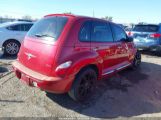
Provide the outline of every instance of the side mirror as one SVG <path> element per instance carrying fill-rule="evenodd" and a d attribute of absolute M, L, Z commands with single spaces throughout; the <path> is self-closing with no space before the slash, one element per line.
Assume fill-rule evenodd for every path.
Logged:
<path fill-rule="evenodd" d="M 127 37 L 127 39 L 123 39 L 120 41 L 127 42 L 133 42 L 133 38 L 131 37 Z"/>

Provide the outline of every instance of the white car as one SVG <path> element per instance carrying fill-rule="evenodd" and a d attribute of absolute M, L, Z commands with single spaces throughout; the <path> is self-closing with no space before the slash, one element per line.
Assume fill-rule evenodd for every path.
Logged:
<path fill-rule="evenodd" d="M 31 22 L 18 21 L 16 22 L 11 22 L 0 24 L 0 51 L 2 51 L 5 53 L 3 54 L 10 55 L 16 55 L 19 51 L 21 44 L 21 43 L 23 40 L 26 34 L 32 26 L 34 24 Z"/>

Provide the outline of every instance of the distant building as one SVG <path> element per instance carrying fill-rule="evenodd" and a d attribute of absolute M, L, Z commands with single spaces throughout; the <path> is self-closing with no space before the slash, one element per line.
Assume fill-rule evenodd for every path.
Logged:
<path fill-rule="evenodd" d="M 18 19 L 8 18 L 6 18 L 0 17 L 0 23 L 10 22 L 17 21 L 22 21 L 33 22 L 33 20 Z"/>
<path fill-rule="evenodd" d="M 16 20 L 12 18 L 4 18 L 0 17 L 0 23 L 8 22 L 12 22 Z"/>

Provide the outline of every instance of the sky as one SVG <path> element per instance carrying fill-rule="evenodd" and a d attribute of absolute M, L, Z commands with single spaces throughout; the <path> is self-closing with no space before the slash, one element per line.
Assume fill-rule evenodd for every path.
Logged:
<path fill-rule="evenodd" d="M 107 16 L 111 16 L 113 17 L 113 21 L 119 23 L 136 23 L 140 22 L 155 23 L 161 23 L 161 0 L 0 0 L 0 16 L 11 16 L 15 18 L 21 18 L 22 16 L 29 15 L 33 17 L 31 18 L 40 18 L 48 14 L 55 13 L 60 13 L 71 12 L 74 14 L 79 15 L 92 16 L 99 18 Z"/>

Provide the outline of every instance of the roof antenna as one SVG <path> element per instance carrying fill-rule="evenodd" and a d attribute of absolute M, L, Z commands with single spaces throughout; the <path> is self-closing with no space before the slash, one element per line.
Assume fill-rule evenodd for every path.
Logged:
<path fill-rule="evenodd" d="M 93 10 L 93 17 L 95 17 L 94 8 Z"/>

